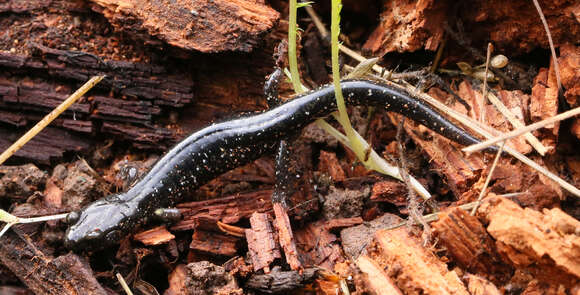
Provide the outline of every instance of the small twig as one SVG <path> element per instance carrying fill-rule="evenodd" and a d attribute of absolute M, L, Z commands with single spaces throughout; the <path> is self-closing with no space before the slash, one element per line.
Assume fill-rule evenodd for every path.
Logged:
<path fill-rule="evenodd" d="M 95 76 L 88 81 L 75 92 L 71 95 L 50 113 L 47 115 L 25 134 L 6 150 L 0 155 L 0 165 L 2 164 L 17 151 L 41 131 L 63 112 L 71 106 L 75 102 L 80 98 L 89 90 L 101 81 L 105 76 Z"/>
<path fill-rule="evenodd" d="M 527 132 L 533 131 L 537 129 L 542 128 L 546 126 L 577 115 L 580 114 L 580 107 L 578 107 L 573 109 L 546 119 L 509 132 L 503 134 L 494 138 L 484 141 L 480 143 L 469 146 L 462 149 L 465 152 L 470 153 L 478 151 L 502 141 L 521 135 Z"/>
<path fill-rule="evenodd" d="M 497 153 L 489 172 L 487 176 L 484 184 L 479 194 L 476 204 L 473 208 L 470 215 L 474 215 L 486 191 L 494 171 L 497 165 L 503 151 L 505 145 L 505 141 L 503 141 Z"/>
<path fill-rule="evenodd" d="M 559 95 L 562 91 L 561 77 L 560 76 L 559 66 L 556 55 L 555 49 L 550 31 L 549 27 L 541 8 L 537 0 L 532 0 L 536 8 L 542 22 L 548 38 L 550 48 L 553 61 L 554 65 L 554 68 L 556 76 L 558 88 Z"/>
<path fill-rule="evenodd" d="M 133 295 L 133 293 L 130 289 L 123 277 L 120 273 L 116 273 L 116 277 L 118 280 L 123 289 L 127 295 Z"/>
<path fill-rule="evenodd" d="M 481 111 L 480 122 L 485 122 L 486 112 L 486 105 L 488 100 L 487 95 L 487 80 L 489 69 L 489 62 L 491 58 L 491 53 L 493 49 L 492 44 L 488 42 L 487 51 L 485 65 L 485 69 L 483 83 L 483 105 Z"/>

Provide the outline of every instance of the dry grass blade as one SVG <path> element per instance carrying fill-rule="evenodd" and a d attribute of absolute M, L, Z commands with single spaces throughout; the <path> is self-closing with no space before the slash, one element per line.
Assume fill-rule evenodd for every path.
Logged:
<path fill-rule="evenodd" d="M 484 184 L 479 194 L 476 204 L 473 208 L 470 214 L 474 215 L 483 197 L 488 186 L 494 171 L 497 165 L 503 151 L 505 145 L 505 141 L 503 141 L 497 153 L 489 172 L 487 176 Z"/>
<path fill-rule="evenodd" d="M 127 295 L 133 295 L 133 293 L 130 289 L 123 277 L 120 273 L 116 273 L 116 277 L 118 280 L 123 289 Z"/>
<path fill-rule="evenodd" d="M 536 8 L 545 29 L 548 39 L 550 47 L 552 57 L 554 64 L 554 68 L 556 76 L 558 88 L 558 92 L 561 93 L 562 89 L 561 79 L 560 75 L 559 66 L 556 55 L 555 49 L 549 27 L 541 8 L 537 0 L 532 0 Z"/>
<path fill-rule="evenodd" d="M 502 135 L 462 149 L 465 152 L 469 153 L 478 151 L 502 141 L 506 140 L 543 127 L 580 114 L 580 107 L 578 107 L 573 109 L 557 115 L 546 119 L 509 132 Z"/>
<path fill-rule="evenodd" d="M 106 76 L 94 76 L 64 101 L 50 113 L 47 115 L 25 134 L 0 155 L 0 166 L 17 151 L 41 131 L 55 119 L 88 91 L 102 80 Z"/>

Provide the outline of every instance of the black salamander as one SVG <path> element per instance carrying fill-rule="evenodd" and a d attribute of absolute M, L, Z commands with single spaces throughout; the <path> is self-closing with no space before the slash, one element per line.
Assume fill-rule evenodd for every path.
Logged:
<path fill-rule="evenodd" d="M 292 100 L 270 110 L 254 115 L 211 125 L 192 134 L 176 145 L 163 156 L 144 177 L 137 182 L 126 192 L 107 196 L 90 204 L 78 212 L 73 212 L 67 216 L 70 224 L 65 237 L 65 246 L 75 249 L 101 249 L 117 243 L 137 226 L 144 223 L 153 216 L 156 209 L 170 206 L 183 199 L 202 185 L 225 172 L 250 162 L 269 152 L 274 151 L 280 140 L 298 134 L 301 129 L 318 118 L 325 117 L 337 109 L 332 84 L 296 97 Z M 370 105 L 386 107 L 387 110 L 399 113 L 462 145 L 478 144 L 479 140 L 453 124 L 431 108 L 402 89 L 361 80 L 342 81 L 342 90 L 347 103 L 351 105 Z M 487 150 L 494 151 L 493 147 Z"/>

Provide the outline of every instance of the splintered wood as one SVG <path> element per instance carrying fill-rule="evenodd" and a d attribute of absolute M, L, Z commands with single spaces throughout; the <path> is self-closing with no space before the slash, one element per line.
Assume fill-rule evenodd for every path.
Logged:
<path fill-rule="evenodd" d="M 275 218 L 276 216 L 275 225 L 278 232 L 280 245 L 282 246 L 287 262 L 292 270 L 298 270 L 302 268 L 302 264 L 298 257 L 298 253 L 294 239 L 294 237 L 289 218 L 287 214 L 286 209 L 279 203 L 274 203 L 273 207 Z"/>
<path fill-rule="evenodd" d="M 447 265 L 439 260 L 436 256 L 422 246 L 417 239 L 411 236 L 406 228 L 400 228 L 393 230 L 381 230 L 376 232 L 373 242 L 367 249 L 369 258 L 388 274 L 395 283 L 398 288 L 405 294 L 469 294 L 456 273 L 447 269 Z M 384 279 L 380 279 L 384 282 L 376 283 L 381 285 L 386 284 Z M 375 272 L 374 276 L 381 277 L 381 275 Z"/>
<path fill-rule="evenodd" d="M 441 43 L 446 23 L 448 19 L 448 12 L 454 8 L 455 3 L 430 0 L 416 3 L 398 0 L 384 2 L 379 23 L 367 40 L 363 47 L 375 56 L 382 56 L 387 53 L 394 52 L 416 51 L 422 49 L 435 51 Z M 469 9 L 463 9 L 456 17 L 470 36 L 488 36 L 484 40 L 489 40 L 500 49 L 508 48 L 512 49 L 512 54 L 528 52 L 540 44 L 544 48 L 548 48 L 548 42 L 542 24 L 538 19 L 538 14 L 532 3 L 524 1 L 503 1 L 499 0 L 487 1 L 472 1 Z M 573 1 L 540 1 L 543 12 L 550 26 L 550 30 L 557 47 L 566 42 L 573 43 L 577 41 L 577 36 L 580 31 L 580 25 L 577 20 L 578 10 L 577 2 Z M 572 17 L 561 17 L 568 14 Z M 448 23 L 452 27 L 455 23 Z M 475 38 L 479 40 L 484 38 Z"/>
<path fill-rule="evenodd" d="M 236 51 L 250 52 L 258 43 L 263 34 L 273 27 L 279 17 L 279 13 L 270 7 L 259 1 L 237 0 L 226 1 L 222 0 L 167 1 L 119 0 L 91 0 L 97 4 L 93 9 L 102 13 L 113 25 L 118 30 L 140 37 L 146 41 L 162 44 L 159 40 L 180 48 L 205 52 Z"/>
<path fill-rule="evenodd" d="M 374 294 L 386 294 L 384 295 L 393 294 L 403 294 L 394 283 L 383 269 L 374 261 L 367 256 L 363 255 L 356 260 L 356 264 L 359 268 L 364 274 L 364 279 L 368 284 L 368 288 Z"/>
<path fill-rule="evenodd" d="M 514 266 L 525 269 L 541 279 L 554 283 L 558 283 L 570 286 L 578 282 L 580 278 L 580 222 L 557 208 L 551 209 L 544 209 L 540 212 L 528 208 L 524 209 L 508 199 L 490 196 L 477 213 L 488 223 L 487 230 L 495 240 L 498 251 L 507 257 Z"/>
<path fill-rule="evenodd" d="M 269 265 L 276 259 L 281 257 L 280 249 L 279 248 L 272 225 L 269 219 L 269 215 L 264 213 L 254 213 L 250 219 L 250 221 L 252 228 L 245 230 L 246 237 L 248 244 L 248 248 L 253 267 L 255 271 L 263 269 L 265 273 L 269 273 L 270 271 Z"/>
<path fill-rule="evenodd" d="M 459 208 L 455 207 L 439 214 L 439 220 L 432 224 L 433 229 L 437 235 L 441 244 L 446 248 L 449 253 L 461 267 L 474 273 L 496 277 L 496 281 L 504 279 L 506 273 L 509 273 L 512 269 L 502 261 L 496 250 L 494 242 L 478 219 Z"/>
<path fill-rule="evenodd" d="M 146 245 L 157 245 L 169 242 L 176 237 L 168 231 L 165 226 L 159 226 L 139 233 L 134 235 L 134 239 L 141 242 Z"/>

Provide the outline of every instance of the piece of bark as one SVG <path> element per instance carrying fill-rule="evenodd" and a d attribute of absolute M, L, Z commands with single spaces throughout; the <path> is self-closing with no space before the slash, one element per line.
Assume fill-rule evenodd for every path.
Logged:
<path fill-rule="evenodd" d="M 326 222 L 322 220 L 309 223 L 306 226 L 295 231 L 295 239 L 297 247 L 301 260 L 305 266 L 317 266 L 331 270 L 333 270 L 335 265 L 346 260 L 343 252 L 339 244 L 339 241 L 336 235 L 330 232 L 326 226 Z"/>
<path fill-rule="evenodd" d="M 104 122 L 101 128 L 101 132 L 108 134 L 115 135 L 121 138 L 130 138 L 134 146 L 140 148 L 168 148 L 177 140 L 174 133 L 165 128 L 138 127 L 130 124 L 123 124 L 108 122 Z"/>
<path fill-rule="evenodd" d="M 340 182 L 344 181 L 346 177 L 345 173 L 340 164 L 337 158 L 335 153 L 328 152 L 321 150 L 319 158 L 319 166 L 318 170 L 329 175 L 334 182 Z"/>
<path fill-rule="evenodd" d="M 214 232 L 209 232 L 199 229 L 195 231 L 192 237 L 192 241 L 190 244 L 190 249 L 201 252 L 207 254 L 219 255 L 224 256 L 231 257 L 236 255 L 238 248 L 238 243 L 240 240 L 239 238 Z"/>
<path fill-rule="evenodd" d="M 464 280 L 466 279 L 468 286 L 468 290 L 471 295 L 498 295 L 502 294 L 498 289 L 493 283 L 488 281 L 481 277 L 472 274 L 468 274 Z"/>
<path fill-rule="evenodd" d="M 31 140 L 14 154 L 14 156 L 33 160 L 39 163 L 45 164 L 49 164 L 52 159 L 62 158 L 65 151 L 71 151 L 78 152 L 85 151 L 92 145 L 92 140 L 78 136 L 64 130 L 50 127 L 46 127 Z M 0 150 L 6 150 L 14 142 L 18 139 L 13 130 L 7 129 L 0 127 Z"/>
<path fill-rule="evenodd" d="M 514 270 L 508 265 L 503 262 L 496 249 L 495 244 L 483 226 L 476 217 L 470 215 L 462 209 L 457 207 L 452 207 L 439 214 L 439 219 L 431 225 L 440 242 L 447 250 L 458 264 L 463 268 L 469 271 L 497 282 L 504 282 L 509 278 L 506 274 L 510 273 Z"/>
<path fill-rule="evenodd" d="M 560 54 L 558 58 L 558 61 L 560 69 L 561 81 L 565 91 L 564 95 L 566 100 L 571 107 L 576 107 L 580 105 L 580 47 L 572 44 L 563 44 L 560 48 Z"/>
<path fill-rule="evenodd" d="M 163 225 L 144 231 L 140 232 L 134 235 L 132 239 L 139 241 L 148 246 L 158 245 L 162 244 L 167 243 L 175 238 L 175 236 L 169 232 L 166 228 L 167 227 Z"/>
<path fill-rule="evenodd" d="M 274 223 L 278 233 L 279 242 L 283 249 L 285 254 L 286 260 L 292 270 L 298 270 L 302 269 L 302 264 L 298 257 L 298 253 L 291 225 L 285 208 L 279 203 L 274 203 L 273 207 L 275 219 L 275 223 Z"/>
<path fill-rule="evenodd" d="M 239 288 L 234 277 L 225 270 L 222 266 L 215 265 L 207 261 L 188 263 L 187 265 L 179 264 L 169 276 L 169 288 L 165 291 L 164 295 L 201 295 L 222 294 L 239 295 L 243 294 L 242 289 Z"/>
<path fill-rule="evenodd" d="M 113 25 L 117 30 L 122 31 L 152 43 L 159 43 L 156 39 L 161 40 L 171 45 L 187 50 L 196 50 L 204 52 L 238 51 L 249 52 L 257 46 L 262 35 L 273 27 L 279 17 L 279 13 L 265 4 L 261 1 L 242 0 L 226 1 L 219 0 L 215 1 L 204 0 L 188 1 L 170 1 L 152 2 L 140 0 L 91 0 L 98 5 L 92 8 L 103 14 Z"/>
<path fill-rule="evenodd" d="M 491 41 L 498 51 L 508 51 L 514 54 L 528 52 L 539 46 L 548 49 L 548 42 L 541 22 L 537 22 L 538 13 L 533 4 L 525 1 L 512 1 L 508 2 L 497 0 L 492 1 L 476 1 L 470 2 L 469 6 L 449 2 L 427 1 L 408 3 L 404 1 L 384 2 L 380 22 L 364 45 L 363 49 L 371 51 L 373 55 L 380 56 L 390 52 L 410 52 L 422 49 L 434 51 L 441 42 L 445 25 L 455 27 L 455 22 L 460 22 L 464 31 L 470 33 L 463 42 L 480 49 L 484 47 L 483 40 Z M 575 43 L 580 33 L 580 25 L 578 21 L 579 4 L 574 1 L 553 2 L 549 1 L 538 1 L 548 22 L 556 47 L 564 43 Z M 456 11 L 453 15 L 455 20 L 451 22 L 449 16 L 450 11 Z M 518 14 L 510 13 L 518 10 Z"/>
<path fill-rule="evenodd" d="M 394 294 L 402 294 L 402 293 L 383 269 L 374 261 L 367 256 L 363 255 L 356 259 L 356 264 L 362 272 L 364 274 L 363 277 L 366 283 L 364 287 L 373 294 L 381 295 Z"/>
<path fill-rule="evenodd" d="M 563 285 L 559 284 L 549 283 L 542 282 L 538 280 L 532 280 L 521 293 L 523 295 L 549 294 L 560 295 L 568 294 L 566 289 Z M 576 293 L 569 293 L 572 294 L 578 294 Z"/>
<path fill-rule="evenodd" d="M 48 176 L 46 172 L 41 170 L 33 164 L 26 164 L 19 166 L 0 166 L 0 198 L 8 198 L 16 200 L 25 200 L 35 192 L 42 189 L 45 185 Z"/>
<path fill-rule="evenodd" d="M 370 194 L 370 188 L 367 186 L 358 188 L 353 190 L 341 189 L 331 186 L 330 191 L 325 197 L 323 205 L 323 215 L 328 220 L 346 217 L 352 217 L 361 216 L 364 202 Z"/>
<path fill-rule="evenodd" d="M 193 81 L 185 73 L 180 73 L 177 67 L 173 70 L 163 66 L 123 61 L 105 60 L 101 57 L 87 52 L 70 51 L 51 48 L 40 44 L 33 44 L 34 48 L 42 54 L 43 69 L 47 70 L 53 76 L 70 79 L 80 82 L 84 82 L 92 76 L 99 74 L 106 74 L 105 78 L 97 85 L 97 89 L 110 89 L 123 95 L 151 100 L 158 105 L 166 105 L 174 107 L 181 107 L 191 102 L 193 95 Z M 40 59 L 29 56 L 23 56 L 23 65 L 17 69 L 37 68 L 36 64 Z M 6 57 L 0 54 L 0 61 Z"/>
<path fill-rule="evenodd" d="M 301 271 L 291 270 L 293 271 L 285 271 L 275 270 L 268 274 L 255 274 L 250 277 L 244 286 L 267 294 L 284 294 L 300 288 L 304 288 L 307 284 L 312 283 L 317 275 L 318 268 L 307 268 Z"/>
<path fill-rule="evenodd" d="M 369 258 L 379 265 L 391 278 L 396 284 L 399 289 L 405 294 L 469 294 L 456 273 L 447 269 L 447 265 L 439 260 L 433 253 L 429 252 L 423 247 L 417 239 L 411 236 L 406 228 L 402 227 L 394 230 L 380 230 L 375 233 L 374 240 L 367 249 Z"/>
<path fill-rule="evenodd" d="M 393 226 L 399 224 L 405 220 L 396 215 L 387 213 L 367 223 L 343 229 L 340 234 L 342 244 L 345 254 L 353 260 L 357 258 L 364 250 L 372 240 L 374 234 L 377 230 Z"/>
<path fill-rule="evenodd" d="M 330 231 L 354 226 L 358 225 L 364 222 L 364 220 L 360 217 L 351 217 L 353 218 L 348 218 L 334 219 L 326 221 L 325 225 L 326 229 Z"/>
<path fill-rule="evenodd" d="M 281 254 L 272 225 L 269 219 L 269 215 L 265 213 L 259 213 L 255 212 L 250 219 L 251 229 L 245 229 L 246 237 L 248 245 L 248 248 L 254 270 L 256 272 L 263 268 L 264 273 L 269 273 L 270 271 L 269 265 L 276 259 L 281 258 Z"/>
<path fill-rule="evenodd" d="M 496 241 L 498 251 L 507 257 L 517 267 L 526 269 L 534 274 L 539 279 L 549 282 L 556 282 L 570 286 L 580 279 L 580 238 L 578 234 L 580 227 L 580 222 L 556 208 L 540 212 L 526 208 L 522 208 L 512 201 L 501 197 L 489 195 L 478 211 L 479 216 L 488 223 L 487 230 Z"/>
<path fill-rule="evenodd" d="M 242 219 L 250 217 L 254 212 L 266 212 L 272 210 L 271 199 L 272 189 L 234 195 L 226 197 L 194 202 L 181 203 L 177 205 L 183 215 L 183 219 L 175 224 L 170 229 L 174 231 L 189 230 L 196 228 L 196 220 L 202 218 L 215 221 L 220 221 L 229 224 L 235 223 Z"/>
<path fill-rule="evenodd" d="M 446 18 L 447 4 L 443 2 L 433 1 L 422 1 L 418 3 L 408 3 L 404 1 L 390 1 L 383 4 L 382 12 L 380 18 L 381 21 L 371 34 L 362 48 L 369 51 L 376 55 L 380 56 L 388 52 L 405 52 L 423 49 L 434 51 L 440 43 L 444 33 L 442 25 Z"/>
<path fill-rule="evenodd" d="M 401 206 L 405 206 L 407 203 L 407 189 L 404 183 L 394 180 L 386 180 L 375 183 L 372 188 L 370 199 L 375 202 L 388 202 L 400 207 Z"/>
<path fill-rule="evenodd" d="M 554 70 L 553 62 L 551 62 L 549 69 L 542 68 L 534 80 L 529 110 L 531 122 L 536 122 L 555 116 L 558 112 L 558 88 L 556 80 L 556 76 Z M 541 134 L 542 143 L 547 147 L 555 149 L 556 144 L 559 131 L 559 122 L 547 126 L 535 132 Z"/>
<path fill-rule="evenodd" d="M 73 254 L 68 254 L 54 258 L 48 255 L 44 254 L 42 250 L 36 247 L 34 242 L 29 239 L 25 234 L 19 234 L 18 228 L 13 228 L 5 233 L 0 244 L 0 261 L 14 273 L 29 289 L 38 294 L 108 294 L 101 286 L 93 275 L 90 267 L 77 256 Z"/>
<path fill-rule="evenodd" d="M 439 171 L 445 176 L 446 182 L 455 195 L 459 195 L 464 192 L 470 189 L 470 184 L 481 177 L 481 173 L 485 166 L 481 154 L 475 153 L 468 156 L 464 155 L 460 150 L 460 146 L 457 146 L 449 140 L 441 136 L 433 134 L 433 140 L 427 140 L 412 131 L 409 135 L 422 149 L 428 156 L 432 169 Z M 405 125 L 408 130 L 418 129 L 426 131 L 425 128 L 420 128 L 412 127 L 407 121 Z M 431 131 L 427 131 L 431 134 Z"/>

